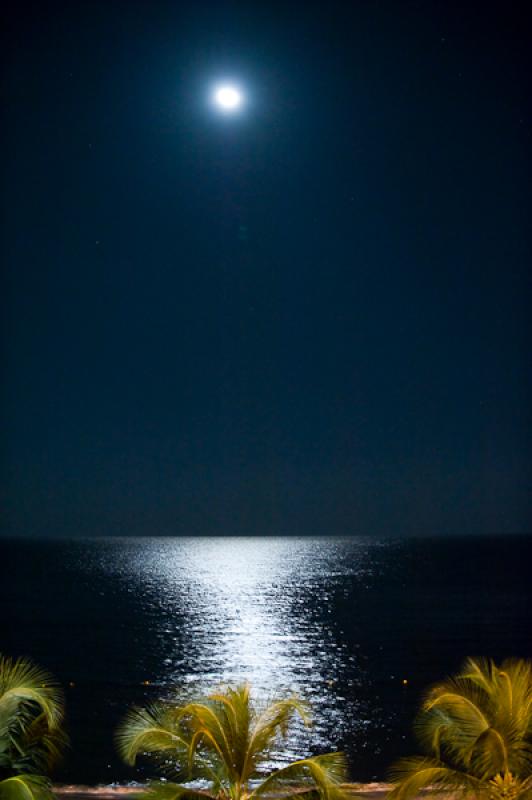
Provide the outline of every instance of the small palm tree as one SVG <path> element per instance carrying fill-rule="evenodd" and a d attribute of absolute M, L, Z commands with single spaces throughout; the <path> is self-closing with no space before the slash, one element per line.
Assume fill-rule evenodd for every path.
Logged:
<path fill-rule="evenodd" d="M 23 658 L 15 660 L 0 655 L 0 800 L 40 800 L 51 796 L 50 783 L 41 773 L 45 773 L 59 758 L 61 750 L 66 743 L 66 738 L 60 727 L 63 715 L 63 698 L 61 690 L 49 673 Z"/>
<path fill-rule="evenodd" d="M 415 728 L 427 756 L 402 759 L 393 767 L 391 777 L 396 784 L 389 795 L 389 800 L 410 800 L 424 787 L 433 787 L 438 794 L 448 793 L 492 800 L 532 800 L 532 663 L 522 660 L 506 660 L 499 667 L 492 660 L 468 659 L 458 675 L 430 689 L 422 706 Z"/>
<path fill-rule="evenodd" d="M 178 782 L 153 783 L 148 791 L 155 792 L 160 800 L 205 800 L 209 798 L 221 800 L 258 800 L 265 795 L 318 795 L 325 800 L 340 800 L 342 794 L 340 784 L 345 778 L 345 763 L 342 753 L 331 753 L 294 762 L 265 776 L 264 769 L 274 749 L 286 736 L 293 718 L 297 715 L 308 725 L 309 719 L 306 705 L 296 698 L 280 699 L 263 708 L 256 707 L 251 701 L 249 685 L 244 685 L 234 689 L 228 689 L 177 707 L 168 703 L 155 705 L 148 708 L 131 710 L 117 732 L 117 743 L 121 755 L 128 764 L 134 764 L 140 754 L 151 757 L 164 773 Z M 202 780 L 200 789 L 185 782 Z"/>

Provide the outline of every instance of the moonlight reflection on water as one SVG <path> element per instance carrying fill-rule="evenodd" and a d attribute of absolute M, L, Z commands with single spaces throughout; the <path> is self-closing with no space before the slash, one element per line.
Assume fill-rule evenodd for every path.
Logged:
<path fill-rule="evenodd" d="M 355 707 L 341 694 L 340 686 L 359 684 L 367 689 L 368 677 L 355 655 L 348 652 L 342 629 L 332 615 L 332 597 L 336 572 L 344 578 L 346 573 L 363 578 L 371 570 L 364 545 L 354 548 L 351 541 L 349 562 L 341 558 L 342 540 L 324 545 L 314 542 L 312 560 L 308 558 L 308 541 L 294 539 L 239 538 L 157 541 L 151 540 L 148 547 L 139 554 L 133 569 L 138 590 L 152 596 L 154 585 L 159 589 L 151 601 L 158 605 L 158 613 L 154 615 L 162 640 L 174 634 L 174 649 L 167 647 L 161 662 L 158 683 L 165 687 L 184 687 L 191 691 L 208 691 L 221 684 L 250 683 L 257 698 L 266 700 L 278 693 L 298 693 L 311 701 L 317 722 L 309 734 L 300 725 L 292 741 L 296 748 L 287 756 L 333 746 L 346 722 L 361 729 L 366 723 L 362 702 Z M 173 624 L 179 618 L 179 631 Z"/>
<path fill-rule="evenodd" d="M 60 780 L 92 783 L 148 777 L 149 772 L 124 767 L 113 750 L 112 732 L 131 704 L 145 705 L 161 697 L 174 697 L 249 680 L 258 699 L 295 691 L 310 700 L 317 721 L 310 733 L 300 728 L 290 737 L 287 757 L 337 748 L 347 751 L 352 775 L 357 780 L 383 779 L 392 760 L 416 751 L 410 732 L 421 693 L 430 684 L 455 671 L 468 654 L 530 657 L 530 537 L 501 537 L 412 540 L 345 538 L 111 538 L 4 543 L 0 561 L 10 564 L 1 582 L 4 608 L 10 608 L 11 624 L 1 640 L 4 653 L 27 654 L 54 673 L 66 688 L 72 748 Z"/>

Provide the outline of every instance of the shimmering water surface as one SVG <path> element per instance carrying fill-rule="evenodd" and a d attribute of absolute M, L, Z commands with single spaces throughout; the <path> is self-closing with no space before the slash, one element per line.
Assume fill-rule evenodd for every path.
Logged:
<path fill-rule="evenodd" d="M 161 696 L 205 690 L 249 680 L 258 699 L 293 690 L 310 699 L 317 720 L 311 732 L 296 727 L 284 757 L 336 748 L 347 750 L 354 779 L 383 778 L 390 761 L 414 747 L 410 734 L 412 718 L 423 687 L 457 668 L 468 654 L 531 656 L 531 611 L 528 569 L 532 554 L 532 538 L 521 537 L 402 540 L 279 538 L 247 538 L 145 539 L 107 539 L 36 542 L 0 542 L 3 566 L 1 615 L 10 622 L 0 641 L 2 652 L 28 655 L 54 672 L 66 687 L 72 749 L 58 777 L 64 780 L 95 783 L 143 778 L 142 771 L 125 768 L 114 755 L 112 734 L 118 720 L 132 702 L 143 703 Z"/>

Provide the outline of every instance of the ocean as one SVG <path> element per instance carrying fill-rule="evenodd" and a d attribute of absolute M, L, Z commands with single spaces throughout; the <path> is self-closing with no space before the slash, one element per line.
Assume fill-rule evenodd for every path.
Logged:
<path fill-rule="evenodd" d="M 145 704 L 161 697 L 185 697 L 224 685 L 249 681 L 258 700 L 293 691 L 310 700 L 316 724 L 309 732 L 297 726 L 285 751 L 273 755 L 275 761 L 340 748 L 347 753 L 353 780 L 383 780 L 393 759 L 418 750 L 411 732 L 414 713 L 426 687 L 458 669 L 467 655 L 532 657 L 532 592 L 530 576 L 532 537 L 501 536 L 403 539 L 254 537 L 187 538 L 110 538 L 33 541 L 0 540 L 2 630 L 0 634 L 0 652 L 13 656 L 26 655 L 53 673 L 65 687 L 70 749 L 55 776 L 57 781 L 93 784 L 142 780 L 152 774 L 146 767 L 130 768 L 121 763 L 112 744 L 115 727 L 131 704 Z"/>

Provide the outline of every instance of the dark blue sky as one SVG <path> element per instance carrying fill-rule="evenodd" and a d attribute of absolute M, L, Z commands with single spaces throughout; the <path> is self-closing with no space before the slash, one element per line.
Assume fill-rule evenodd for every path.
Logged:
<path fill-rule="evenodd" d="M 3 532 L 8 535 L 295 534 L 432 534 L 530 532 L 530 256 L 530 63 L 524 15 L 516 4 L 424 2 L 217 2 L 16 3 L 9 11 L 3 34 L 3 148 L 2 237 L 4 342 L 2 408 L 6 432 L 2 456 Z M 213 80 L 232 74 L 246 87 L 250 102 L 241 116 L 221 117 L 205 101 Z"/>

